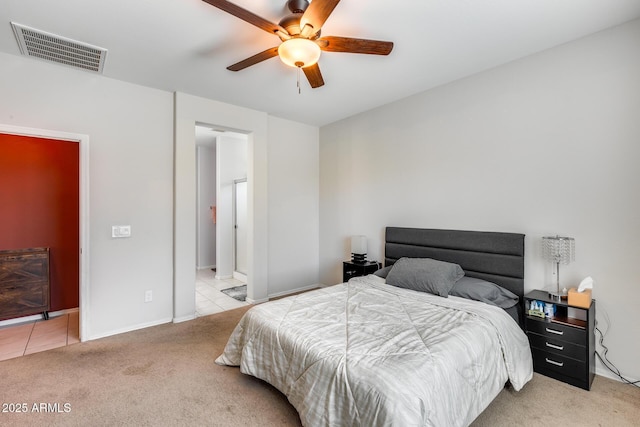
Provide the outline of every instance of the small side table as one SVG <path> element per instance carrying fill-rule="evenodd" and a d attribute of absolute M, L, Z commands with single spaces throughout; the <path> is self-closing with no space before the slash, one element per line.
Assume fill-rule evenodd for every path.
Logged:
<path fill-rule="evenodd" d="M 583 308 L 571 306 L 564 301 L 558 301 L 550 298 L 547 291 L 534 290 L 524 296 L 525 304 L 525 329 L 530 342 L 533 358 L 534 370 L 539 373 L 589 391 L 595 375 L 595 336 L 594 332 L 596 309 L 595 299 L 588 308 Z M 541 318 L 527 313 L 533 301 L 555 304 L 556 311 L 554 315 L 546 318 Z"/>
<path fill-rule="evenodd" d="M 373 273 L 379 269 L 379 264 L 375 261 L 367 261 L 363 263 L 358 263 L 351 261 L 343 261 L 343 282 L 346 282 L 350 279 L 354 277 L 363 276 Z"/>

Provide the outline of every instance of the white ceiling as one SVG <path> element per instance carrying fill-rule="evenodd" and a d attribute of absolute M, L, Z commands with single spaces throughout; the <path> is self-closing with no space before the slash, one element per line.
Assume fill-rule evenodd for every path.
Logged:
<path fill-rule="evenodd" d="M 407 0 L 403 2 L 386 0 L 342 0 L 322 28 L 322 34 L 393 41 L 395 50 L 388 56 L 323 52 L 319 63 L 326 85 L 312 90 L 302 74 L 302 94 L 297 94 L 296 71 L 273 58 L 239 72 L 228 71 L 225 67 L 280 43 L 279 39 L 200 0 L 0 0 L 0 52 L 21 55 L 9 22 L 14 22 L 108 49 L 104 76 L 169 91 L 178 91 L 267 112 L 278 117 L 320 126 L 513 60 L 640 17 L 640 0 Z M 236 4 L 275 23 L 288 13 L 285 0 L 233 0 Z"/>

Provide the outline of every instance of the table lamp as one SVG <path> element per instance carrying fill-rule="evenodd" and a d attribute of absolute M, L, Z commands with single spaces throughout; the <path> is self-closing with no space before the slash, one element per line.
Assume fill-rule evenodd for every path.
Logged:
<path fill-rule="evenodd" d="M 367 246 L 367 241 L 366 236 L 362 235 L 356 236 L 351 236 L 351 246 L 352 262 L 362 264 L 366 262 Z"/>
<path fill-rule="evenodd" d="M 557 288 L 555 292 L 549 292 L 551 299 L 559 300 L 567 296 L 560 290 L 559 267 L 560 264 L 566 265 L 575 260 L 575 239 L 567 237 L 556 236 L 542 237 L 542 254 L 544 259 L 556 263 L 556 270 Z"/>

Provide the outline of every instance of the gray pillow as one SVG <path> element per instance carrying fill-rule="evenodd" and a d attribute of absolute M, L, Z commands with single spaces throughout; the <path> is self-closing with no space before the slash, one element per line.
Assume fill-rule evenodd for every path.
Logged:
<path fill-rule="evenodd" d="M 393 266 L 389 266 L 379 269 L 373 273 L 375 275 L 384 278 L 386 278 L 388 274 L 392 267 Z"/>
<path fill-rule="evenodd" d="M 465 298 L 483 302 L 506 309 L 513 307 L 518 303 L 519 297 L 508 290 L 501 287 L 497 284 L 476 278 L 466 276 L 461 278 L 454 284 L 449 293 L 451 295 Z"/>
<path fill-rule="evenodd" d="M 464 276 L 464 272 L 458 264 L 449 263 L 428 258 L 408 258 L 404 257 L 396 261 L 387 275 L 386 282 L 391 285 L 403 288 L 426 292 L 446 298 L 456 281 Z"/>

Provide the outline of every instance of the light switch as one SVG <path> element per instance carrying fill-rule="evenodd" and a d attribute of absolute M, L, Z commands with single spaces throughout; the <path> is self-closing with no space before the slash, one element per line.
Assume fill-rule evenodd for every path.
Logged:
<path fill-rule="evenodd" d="M 122 226 L 112 226 L 112 237 L 115 238 L 126 238 L 131 236 L 131 226 L 129 225 L 126 225 Z"/>

